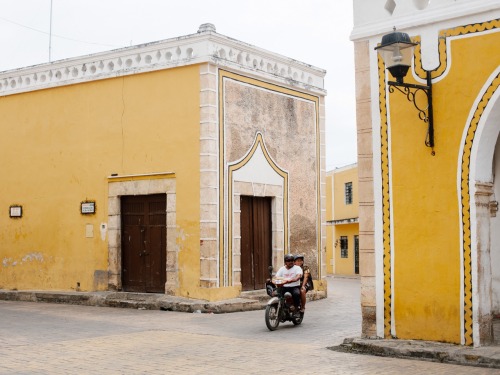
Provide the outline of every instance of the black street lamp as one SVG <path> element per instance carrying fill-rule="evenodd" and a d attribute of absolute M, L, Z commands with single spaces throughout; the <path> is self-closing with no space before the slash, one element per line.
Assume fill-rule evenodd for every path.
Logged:
<path fill-rule="evenodd" d="M 425 142 L 426 146 L 433 148 L 434 144 L 433 112 L 432 103 L 432 83 L 430 71 L 426 71 L 427 77 L 427 85 L 420 85 L 404 83 L 404 79 L 411 65 L 414 53 L 414 47 L 418 44 L 412 42 L 408 34 L 399 32 L 394 28 L 393 32 L 383 36 L 381 44 L 375 48 L 383 60 L 386 68 L 397 81 L 388 81 L 389 89 L 390 93 L 394 92 L 395 88 L 406 96 L 409 101 L 413 103 L 418 112 L 418 117 L 428 125 L 428 130 Z M 427 99 L 428 107 L 422 108 L 416 103 L 416 94 L 420 91 L 425 92 Z M 434 151 L 432 151 L 431 155 L 434 155 Z"/>

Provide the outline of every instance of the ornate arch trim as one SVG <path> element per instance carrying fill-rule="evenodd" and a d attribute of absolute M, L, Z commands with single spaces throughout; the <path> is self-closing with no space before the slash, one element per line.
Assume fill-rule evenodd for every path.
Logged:
<path fill-rule="evenodd" d="M 440 30 L 438 38 L 439 64 L 437 68 L 432 71 L 431 75 L 433 79 L 443 76 L 448 69 L 449 61 L 447 42 L 449 38 L 488 31 L 500 28 L 500 19 L 496 19 L 491 21 L 483 23 L 470 24 L 457 27 L 450 29 Z M 416 36 L 411 38 L 413 42 L 418 43 L 415 49 L 414 64 L 414 71 L 417 77 L 423 80 L 426 80 L 426 72 L 423 68 L 422 65 L 421 44 L 420 46 L 421 36 Z"/>
<path fill-rule="evenodd" d="M 500 72 L 492 80 L 480 99 L 468 125 L 464 141 L 462 145 L 463 149 L 461 157 L 460 182 L 460 196 L 462 225 L 463 267 L 463 310 L 464 314 L 463 321 L 464 326 L 463 331 L 465 345 L 473 345 L 473 312 L 472 289 L 472 266 L 471 211 L 470 206 L 471 200 L 469 183 L 471 176 L 471 168 L 470 161 L 472 149 L 475 139 L 475 135 L 485 109 L 496 90 L 500 87 Z"/>
<path fill-rule="evenodd" d="M 269 153 L 266 147 L 263 136 L 261 132 L 257 132 L 253 145 L 247 153 L 241 160 L 229 165 L 228 172 L 228 195 L 230 198 L 228 201 L 228 256 L 228 278 L 229 276 L 228 284 L 233 285 L 232 274 L 233 266 L 232 262 L 233 258 L 233 249 L 231 240 L 233 237 L 233 198 L 233 173 L 247 165 L 252 158 L 259 147 L 262 151 L 265 158 L 268 164 L 283 180 L 282 196 L 283 202 L 283 235 L 284 247 L 285 253 L 289 246 L 288 241 L 289 237 L 288 216 L 288 183 L 289 179 L 288 172 L 278 166 Z"/>
<path fill-rule="evenodd" d="M 391 221 L 391 195 L 390 182 L 391 176 L 390 153 L 390 126 L 389 122 L 386 92 L 386 75 L 385 66 L 382 60 L 378 57 L 378 71 L 380 126 L 380 137 L 382 188 L 382 239 L 383 265 L 384 337 L 392 337 L 392 292 L 393 282 L 392 278 Z M 473 345 L 472 277 L 471 261 L 470 198 L 469 184 L 470 172 L 470 157 L 475 134 L 482 114 L 493 94 L 500 84 L 500 75 L 497 75 L 485 92 L 475 110 L 471 121 L 468 125 L 461 158 L 461 182 L 460 201 L 462 209 L 463 259 L 463 333 L 465 345 Z M 485 23 L 465 25 L 441 31 L 439 35 L 439 54 L 440 64 L 432 73 L 432 78 L 440 77 L 447 71 L 448 62 L 447 38 L 500 29 L 500 18 Z M 414 68 L 415 74 L 420 78 L 425 79 L 425 71 L 422 67 L 420 43 L 415 49 Z M 411 39 L 416 42 L 420 42 L 420 35 Z"/>

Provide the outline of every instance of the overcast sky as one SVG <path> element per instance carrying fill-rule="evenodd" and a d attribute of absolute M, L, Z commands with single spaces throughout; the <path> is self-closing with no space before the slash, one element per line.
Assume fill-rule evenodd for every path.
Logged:
<path fill-rule="evenodd" d="M 202 23 L 213 23 L 218 33 L 327 70 L 324 86 L 328 92 L 326 99 L 326 166 L 328 170 L 356 162 L 355 94 L 353 45 L 348 38 L 352 28 L 352 0 L 185 0 L 181 1 L 161 0 L 52 0 L 52 33 L 50 53 L 51 61 L 196 33 Z M 0 71 L 49 62 L 49 52 L 51 0 L 0 0 Z"/>

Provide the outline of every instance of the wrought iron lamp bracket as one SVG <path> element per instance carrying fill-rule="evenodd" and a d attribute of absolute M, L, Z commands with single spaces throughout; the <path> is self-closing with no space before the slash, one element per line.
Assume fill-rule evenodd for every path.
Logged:
<path fill-rule="evenodd" d="M 432 84 L 430 71 L 427 71 L 427 85 L 422 85 L 410 84 L 402 82 L 388 81 L 389 91 L 392 94 L 396 89 L 407 97 L 407 100 L 413 103 L 418 112 L 418 118 L 428 125 L 428 129 L 425 141 L 425 146 L 432 148 L 434 147 L 434 135 L 433 118 L 432 95 Z M 416 96 L 420 91 L 426 94 L 427 102 L 427 107 L 424 108 L 419 105 L 416 100 Z M 430 154 L 435 155 L 434 149 Z"/>

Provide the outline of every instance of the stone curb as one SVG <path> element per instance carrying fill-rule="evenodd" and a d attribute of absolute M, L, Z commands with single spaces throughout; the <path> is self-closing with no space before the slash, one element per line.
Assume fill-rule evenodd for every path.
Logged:
<path fill-rule="evenodd" d="M 227 313 L 258 310 L 264 309 L 269 298 L 264 294 L 266 298 L 237 298 L 213 302 L 208 301 L 156 294 L 131 293 L 119 292 L 70 292 L 22 291 L 0 290 L 0 300 L 7 301 L 41 302 L 106 307 L 113 307 L 184 312 L 193 313 Z M 326 298 L 326 292 L 314 292 L 308 295 L 308 300 L 314 300 Z"/>
<path fill-rule="evenodd" d="M 356 354 L 365 354 L 378 356 L 421 360 L 470 366 L 493 368 L 500 368 L 500 347 L 496 346 L 490 346 L 475 348 L 457 345 L 426 341 L 412 340 L 398 340 L 348 338 L 341 345 L 327 348 L 331 350 Z"/>

